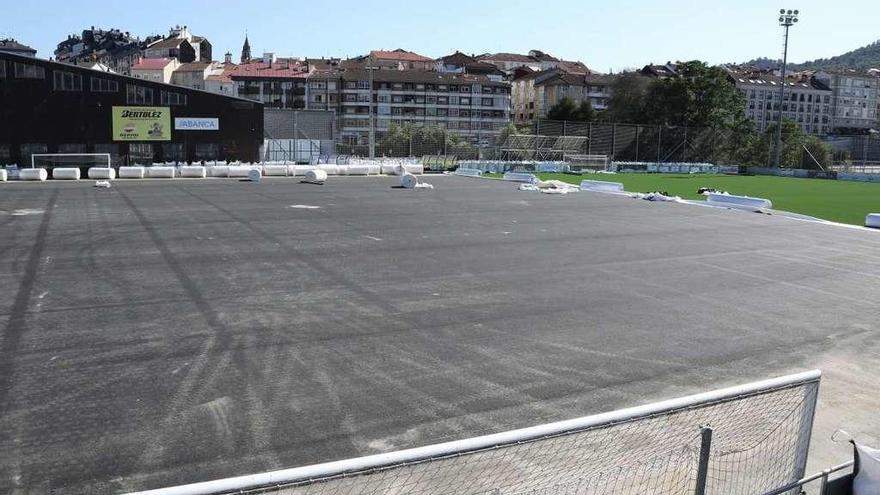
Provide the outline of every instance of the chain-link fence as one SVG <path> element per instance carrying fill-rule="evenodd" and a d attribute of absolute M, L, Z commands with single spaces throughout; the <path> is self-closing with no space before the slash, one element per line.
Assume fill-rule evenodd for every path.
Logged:
<path fill-rule="evenodd" d="M 412 124 L 374 129 L 373 156 L 393 158 L 435 156 L 451 157 L 460 160 L 545 161 L 567 161 L 585 156 L 604 156 L 610 161 L 666 163 L 710 163 L 722 165 L 776 166 L 776 136 L 773 132 L 745 134 L 726 129 L 698 127 L 539 120 L 514 126 L 493 124 L 489 129 L 464 131 L 449 129 L 446 125 Z M 781 167 L 814 170 L 860 169 L 880 172 L 880 136 L 873 134 L 854 136 L 815 137 L 804 135 L 794 126 L 783 126 L 778 161 Z M 366 128 L 357 134 L 336 134 L 335 153 L 356 156 L 371 156 L 370 131 Z"/>
<path fill-rule="evenodd" d="M 356 495 L 407 494 L 421 495 L 584 494 L 698 494 L 750 495 L 767 493 L 803 477 L 819 383 L 819 371 L 815 371 L 594 416 L 442 444 L 300 468 L 166 489 L 165 495 L 273 492 L 286 495 Z"/>

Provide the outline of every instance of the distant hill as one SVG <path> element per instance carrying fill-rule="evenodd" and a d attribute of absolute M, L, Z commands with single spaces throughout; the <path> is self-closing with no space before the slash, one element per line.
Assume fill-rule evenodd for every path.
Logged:
<path fill-rule="evenodd" d="M 805 70 L 810 69 L 817 70 L 848 69 L 846 68 L 864 70 L 872 68 L 880 68 L 880 40 L 868 45 L 837 56 L 825 59 L 819 59 L 798 64 L 789 64 L 788 68 L 794 70 Z M 779 67 L 781 60 L 774 60 L 767 58 L 757 58 L 746 63 L 764 69 L 770 69 Z"/>

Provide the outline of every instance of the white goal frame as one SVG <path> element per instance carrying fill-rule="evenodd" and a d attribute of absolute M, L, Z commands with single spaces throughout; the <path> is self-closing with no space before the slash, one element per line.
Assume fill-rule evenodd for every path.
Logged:
<path fill-rule="evenodd" d="M 101 158 L 106 158 L 106 168 L 112 168 L 112 158 L 110 153 L 36 153 L 31 155 L 31 168 L 37 168 L 35 164 L 37 157 L 78 157 Z M 103 165 L 93 165 L 98 166 L 105 168 Z M 75 166 L 73 163 L 71 166 Z"/>
<path fill-rule="evenodd" d="M 803 388 L 804 400 L 796 408 L 801 411 L 794 434 L 798 435 L 800 450 L 791 453 L 793 471 L 787 476 L 792 480 L 802 479 L 806 465 L 806 453 L 809 443 L 821 374 L 819 370 L 804 372 L 625 409 L 520 429 L 409 449 L 294 468 L 136 492 L 128 495 L 214 495 L 255 491 L 266 492 L 279 491 L 285 487 L 301 483 L 319 483 L 363 475 L 366 479 L 371 474 L 417 466 L 436 461 L 441 462 L 471 454 L 496 452 L 521 445 L 599 428 L 610 428 L 640 421 L 648 421 L 659 416 L 682 413 L 690 410 L 743 400 L 758 396 L 791 389 Z M 759 493 L 768 493 L 779 486 L 768 486 Z M 333 493 L 332 489 L 320 493 Z M 361 493 L 354 490 L 346 493 Z"/>

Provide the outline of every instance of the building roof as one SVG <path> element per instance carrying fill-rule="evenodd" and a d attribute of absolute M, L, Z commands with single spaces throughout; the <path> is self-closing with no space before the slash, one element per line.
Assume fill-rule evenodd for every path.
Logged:
<path fill-rule="evenodd" d="M 131 67 L 132 70 L 161 70 L 174 61 L 174 59 L 168 58 L 143 58 L 136 64 Z"/>
<path fill-rule="evenodd" d="M 186 39 L 173 37 L 174 38 L 166 38 L 162 40 L 156 42 L 148 46 L 147 49 L 168 49 L 177 48 L 184 43 L 188 43 Z"/>
<path fill-rule="evenodd" d="M 178 72 L 202 72 L 212 65 L 210 62 L 193 62 L 189 63 L 184 63 L 179 66 L 176 70 Z"/>
<path fill-rule="evenodd" d="M 267 63 L 260 61 L 239 64 L 230 70 L 229 77 L 233 79 L 263 79 L 267 78 L 278 79 L 301 79 L 306 77 L 308 69 L 297 60 L 280 58 L 272 63 Z"/>
<path fill-rule="evenodd" d="M 478 57 L 481 60 L 505 61 L 516 62 L 529 63 L 533 63 L 537 61 L 536 59 L 527 55 L 516 54 L 512 53 L 505 53 L 501 53 L 489 54 Z"/>
<path fill-rule="evenodd" d="M 592 72 L 586 65 L 579 61 L 559 61 L 557 67 L 562 71 L 574 74 L 588 74 Z"/>
<path fill-rule="evenodd" d="M 36 54 L 36 50 L 13 39 L 9 38 L 5 39 L 0 39 L 0 51 L 15 52 L 26 52 Z"/>
<path fill-rule="evenodd" d="M 723 66 L 724 69 L 735 83 L 774 87 L 778 88 L 781 84 L 781 78 L 774 71 L 766 70 L 762 70 L 749 66 Z M 811 89 L 829 91 L 831 89 L 815 78 L 811 72 L 787 74 L 786 81 L 787 86 L 792 87 L 798 87 L 804 89 Z"/>
<path fill-rule="evenodd" d="M 387 70 L 375 70 L 372 78 L 376 82 L 401 82 L 447 84 L 479 84 L 497 86 L 509 86 L 509 83 L 492 81 L 484 75 L 466 74 L 453 74 L 422 70 L 407 70 L 403 71 Z M 369 79 L 369 71 L 362 69 L 346 69 L 342 74 L 342 79 L 348 81 Z"/>
<path fill-rule="evenodd" d="M 370 52 L 371 56 L 376 60 L 388 60 L 414 62 L 434 62 L 431 58 L 412 52 L 398 48 L 392 51 L 374 50 Z"/>

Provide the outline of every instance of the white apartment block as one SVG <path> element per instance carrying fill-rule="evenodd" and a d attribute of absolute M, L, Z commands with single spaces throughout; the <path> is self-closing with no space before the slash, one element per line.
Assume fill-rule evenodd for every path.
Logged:
<path fill-rule="evenodd" d="M 831 115 L 833 128 L 839 130 L 878 129 L 878 107 L 880 107 L 880 78 L 873 74 L 853 71 L 835 72 L 828 72 L 820 71 L 815 74 L 815 78 L 831 88 L 832 94 Z"/>
<path fill-rule="evenodd" d="M 832 90 L 815 77 L 807 73 L 799 73 L 786 78 L 785 96 L 781 103 L 783 117 L 797 123 L 806 134 L 822 136 L 832 131 L 831 119 Z M 760 132 L 766 131 L 769 126 L 777 122 L 780 102 L 781 79 L 771 72 L 733 67 L 724 67 L 736 86 L 745 98 L 744 115 L 753 122 Z"/>
<path fill-rule="evenodd" d="M 474 144 L 485 144 L 493 141 L 500 130 L 510 123 L 510 83 L 491 80 L 483 75 L 453 74 L 410 70 L 404 71 L 382 70 L 373 71 L 373 87 L 370 87 L 368 70 L 349 69 L 342 72 L 339 110 L 342 121 L 340 131 L 343 139 L 352 144 L 367 144 L 370 124 L 370 102 L 372 98 L 377 140 L 382 137 L 392 123 L 399 125 L 411 124 L 442 127 L 465 137 Z"/>

